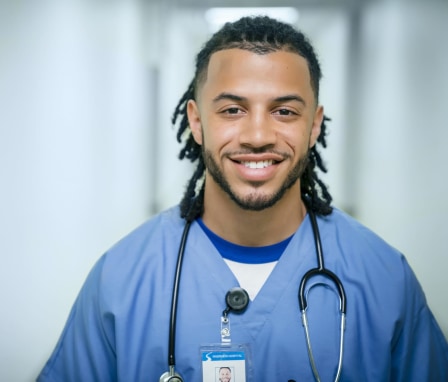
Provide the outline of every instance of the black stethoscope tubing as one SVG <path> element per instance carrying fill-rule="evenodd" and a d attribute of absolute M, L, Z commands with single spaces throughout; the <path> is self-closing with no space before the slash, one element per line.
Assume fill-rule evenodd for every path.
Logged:
<path fill-rule="evenodd" d="M 305 321 L 307 321 L 306 317 L 307 303 L 305 290 L 307 282 L 313 277 L 317 275 L 321 275 L 332 280 L 337 287 L 340 299 L 340 310 L 343 321 L 341 324 L 341 347 L 336 382 L 339 378 L 342 361 L 343 343 L 343 332 L 345 325 L 346 301 L 346 296 L 344 288 L 339 278 L 332 272 L 325 268 L 321 240 L 317 221 L 313 211 L 309 209 L 308 213 L 311 222 L 316 250 L 316 254 L 318 267 L 307 271 L 301 280 L 298 293 L 299 306 Z M 175 372 L 175 351 L 176 325 L 179 290 L 182 266 L 188 235 L 192 222 L 186 221 L 179 247 L 174 279 L 173 286 L 169 327 L 168 360 L 169 371 L 163 374 L 160 379 L 160 382 L 183 382 L 183 378 Z M 310 360 L 316 380 L 320 381 L 314 361 L 311 349 L 308 330 L 306 323 L 306 330 L 307 344 Z"/>
<path fill-rule="evenodd" d="M 307 302 L 305 294 L 306 283 L 310 280 L 309 279 L 317 275 L 322 275 L 332 280 L 335 285 L 338 289 L 340 300 L 340 310 L 344 315 L 346 312 L 346 296 L 344 288 L 339 278 L 331 271 L 325 268 L 320 234 L 315 214 L 310 210 L 308 213 L 311 222 L 316 250 L 316 254 L 318 266 L 317 268 L 313 268 L 306 272 L 301 281 L 298 294 L 300 310 L 303 311 L 307 309 Z"/>
<path fill-rule="evenodd" d="M 184 228 L 179 248 L 178 253 L 177 261 L 173 286 L 172 300 L 170 317 L 169 332 L 168 362 L 168 364 L 172 369 L 175 365 L 175 347 L 176 327 L 177 311 L 179 291 L 181 273 L 184 254 L 189 231 L 192 221 L 187 221 Z"/>

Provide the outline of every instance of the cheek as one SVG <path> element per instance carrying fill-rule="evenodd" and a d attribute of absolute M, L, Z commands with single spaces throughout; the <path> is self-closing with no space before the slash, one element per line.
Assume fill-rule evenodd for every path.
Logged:
<path fill-rule="evenodd" d="M 292 130 L 279 132 L 279 136 L 280 140 L 286 143 L 291 149 L 295 155 L 301 155 L 308 150 L 310 140 L 309 133 L 303 129 L 296 130 Z"/>
<path fill-rule="evenodd" d="M 237 139 L 238 135 L 238 130 L 237 126 L 228 124 L 224 125 L 212 120 L 207 120 L 203 125 L 203 131 L 202 135 L 203 143 L 209 149 L 213 147 L 219 150 L 220 149 L 229 145 Z"/>

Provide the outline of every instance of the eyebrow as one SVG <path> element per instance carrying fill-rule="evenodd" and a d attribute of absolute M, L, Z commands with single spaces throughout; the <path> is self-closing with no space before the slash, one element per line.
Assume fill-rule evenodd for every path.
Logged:
<path fill-rule="evenodd" d="M 226 93 L 224 92 L 215 97 L 213 100 L 214 103 L 218 102 L 222 100 L 229 100 L 239 102 L 247 101 L 247 98 L 230 93 Z"/>
<path fill-rule="evenodd" d="M 295 94 L 291 94 L 289 95 L 281 96 L 274 99 L 274 102 L 280 103 L 292 101 L 296 101 L 306 106 L 306 102 L 305 101 L 301 96 Z"/>
<path fill-rule="evenodd" d="M 248 100 L 246 99 L 248 98 L 237 95 L 231 93 L 223 92 L 214 98 L 213 101 L 214 103 L 218 102 L 222 100 L 229 100 L 237 102 L 244 102 Z M 300 96 L 296 94 L 290 94 L 286 95 L 274 98 L 273 101 L 276 103 L 280 103 L 294 101 L 298 102 L 304 105 L 306 105 L 306 103 L 304 99 Z"/>

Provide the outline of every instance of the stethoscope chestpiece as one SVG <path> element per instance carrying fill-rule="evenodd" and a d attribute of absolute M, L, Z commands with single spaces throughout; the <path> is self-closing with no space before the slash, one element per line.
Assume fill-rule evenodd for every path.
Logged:
<path fill-rule="evenodd" d="M 160 377 L 159 382 L 184 382 L 183 378 L 172 370 L 166 372 Z"/>

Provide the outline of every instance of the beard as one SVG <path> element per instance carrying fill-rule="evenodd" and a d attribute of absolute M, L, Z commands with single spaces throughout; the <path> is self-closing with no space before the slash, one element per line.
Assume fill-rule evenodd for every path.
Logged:
<path fill-rule="evenodd" d="M 287 190 L 291 188 L 300 178 L 305 170 L 309 162 L 309 150 L 305 155 L 298 159 L 294 166 L 290 171 L 282 184 L 278 190 L 271 194 L 262 194 L 255 192 L 253 192 L 247 195 L 239 195 L 234 192 L 224 173 L 215 160 L 211 152 L 202 146 L 202 154 L 205 166 L 212 178 L 229 197 L 241 208 L 245 210 L 260 211 L 273 206 L 283 197 Z M 263 183 L 255 183 L 251 183 L 255 188 L 262 185 Z"/>

